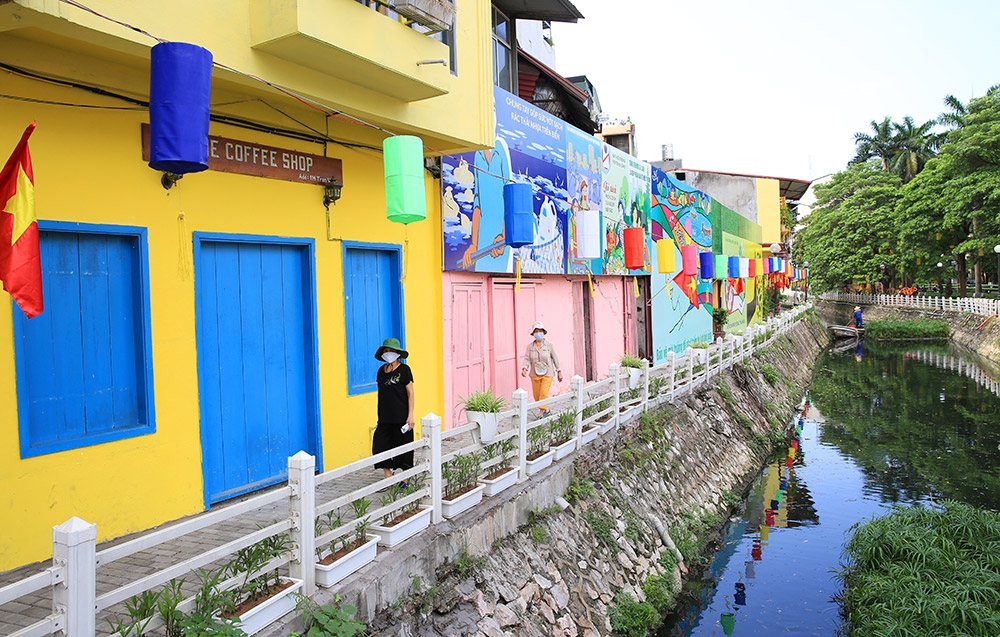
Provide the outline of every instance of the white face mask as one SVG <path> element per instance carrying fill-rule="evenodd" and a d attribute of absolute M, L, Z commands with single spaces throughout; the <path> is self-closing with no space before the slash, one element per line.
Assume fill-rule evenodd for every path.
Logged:
<path fill-rule="evenodd" d="M 381 359 L 390 364 L 396 361 L 400 357 L 399 353 L 387 351 L 382 354 Z"/>
<path fill-rule="evenodd" d="M 541 341 L 545 339 L 545 334 L 541 332 L 537 332 L 533 334 L 533 335 L 536 341 Z"/>

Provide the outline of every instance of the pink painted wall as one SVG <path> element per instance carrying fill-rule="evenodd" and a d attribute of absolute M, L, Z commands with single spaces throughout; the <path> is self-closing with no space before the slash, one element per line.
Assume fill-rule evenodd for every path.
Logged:
<path fill-rule="evenodd" d="M 609 364 L 618 360 L 625 347 L 625 280 L 620 277 L 594 277 L 595 293 L 591 299 L 585 278 L 555 275 L 522 278 L 521 292 L 515 294 L 515 304 L 521 309 L 510 316 L 509 304 L 493 299 L 496 286 L 510 285 L 512 279 L 473 273 L 442 272 L 444 308 L 443 321 L 444 404 L 446 413 L 442 414 L 446 429 L 463 423 L 465 419 L 458 398 L 472 389 L 516 384 L 530 393 L 530 379 L 518 376 L 512 380 L 506 373 L 500 382 L 494 377 L 498 372 L 496 352 L 511 351 L 509 339 L 513 337 L 520 369 L 520 356 L 531 339 L 530 326 L 534 320 L 542 320 L 548 332 L 547 338 L 555 347 L 563 370 L 563 382 L 553 381 L 552 394 L 569 392 L 569 380 L 574 374 L 585 375 L 585 370 L 577 367 L 577 350 L 583 351 L 586 336 L 582 332 L 583 302 L 585 298 L 592 304 L 594 371 L 596 379 L 607 377 Z M 474 355 L 479 349 L 476 343 L 468 342 L 476 334 L 482 334 L 484 365 L 480 367 L 468 363 L 470 349 Z M 475 299 L 481 299 L 481 312 L 467 307 Z M 478 289 L 482 291 L 481 295 L 466 293 Z M 502 312 L 494 311 L 499 307 L 509 308 Z M 477 325 L 467 325 L 471 319 Z"/>

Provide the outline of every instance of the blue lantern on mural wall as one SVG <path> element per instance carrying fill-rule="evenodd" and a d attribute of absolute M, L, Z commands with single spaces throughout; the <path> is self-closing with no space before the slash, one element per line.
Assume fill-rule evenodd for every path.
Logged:
<path fill-rule="evenodd" d="M 196 45 L 179 42 L 162 42 L 151 49 L 150 100 L 149 106 L 150 132 L 149 167 L 177 175 L 206 170 L 208 166 L 208 138 L 212 64 L 212 55 L 208 50 Z"/>
<path fill-rule="evenodd" d="M 526 183 L 507 183 L 503 189 L 505 234 L 505 243 L 514 248 L 530 245 L 534 242 L 534 227 L 533 190 L 531 185 Z"/>
<path fill-rule="evenodd" d="M 699 261 L 701 276 L 702 279 L 710 280 L 714 278 L 714 254 L 710 251 L 703 251 L 699 253 Z"/>
<path fill-rule="evenodd" d="M 740 278 L 740 257 L 736 256 L 730 256 L 728 259 L 728 268 L 729 278 Z"/>

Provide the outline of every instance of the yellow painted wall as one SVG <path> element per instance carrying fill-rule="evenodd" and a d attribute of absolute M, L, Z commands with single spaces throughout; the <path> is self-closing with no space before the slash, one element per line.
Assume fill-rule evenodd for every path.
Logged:
<path fill-rule="evenodd" d="M 148 121 L 146 110 L 96 110 L 5 100 L 0 103 L 0 149 L 5 158 L 29 122 L 38 121 L 30 143 L 35 175 L 36 210 L 40 219 L 140 226 L 148 229 L 152 345 L 156 430 L 154 434 L 21 460 L 19 453 L 11 309 L 8 294 L 0 292 L 0 488 L 0 571 L 51 556 L 51 527 L 74 515 L 97 524 L 99 541 L 141 530 L 203 509 L 191 232 L 198 231 L 310 237 L 315 239 L 323 459 L 326 470 L 370 454 L 370 432 L 375 423 L 376 395 L 347 396 L 341 241 L 328 240 L 321 186 L 209 171 L 185 176 L 172 191 L 162 189 L 159 173 L 147 167 L 141 158 L 140 123 Z M 438 181 L 427 177 L 428 219 L 405 227 L 386 221 L 381 152 L 330 144 L 328 154 L 343 160 L 344 197 L 331 208 L 332 235 L 358 241 L 407 244 L 405 286 L 406 338 L 416 382 L 417 414 L 442 413 L 441 213 Z M 64 102 L 124 106 L 123 102 L 5 74 L 0 80 L 0 93 Z M 210 133 L 322 155 L 323 146 L 213 123 Z M 58 67 L 62 53 L 39 45 L 19 50 L 0 34 L 0 56 L 34 58 L 39 66 Z M 79 56 L 65 62 L 89 70 L 86 80 L 111 76 L 129 82 L 129 71 Z M 333 122 L 330 135 L 345 136 L 355 129 Z M 290 124 L 274 115 L 274 123 Z"/>
<path fill-rule="evenodd" d="M 759 300 L 759 295 L 765 288 L 766 277 L 759 271 L 757 276 L 746 280 L 745 289 L 745 298 L 748 307 Z M 752 241 L 748 241 L 745 248 L 747 257 L 751 259 L 761 258 L 763 255 L 762 246 L 758 243 Z M 762 321 L 763 315 L 760 305 L 757 303 L 753 314 L 748 316 L 747 325 L 753 325 Z"/>
<path fill-rule="evenodd" d="M 127 0 L 90 0 L 84 4 L 101 13 L 144 30 L 161 39 L 193 43 L 211 50 L 214 60 L 246 74 L 252 74 L 399 133 L 419 134 L 429 148 L 449 152 L 463 152 L 470 146 L 486 147 L 493 144 L 491 3 L 486 0 L 456 0 L 457 76 L 443 65 L 417 65 L 421 51 L 413 51 L 407 66 L 405 53 L 390 56 L 393 63 L 448 90 L 446 95 L 415 101 L 406 101 L 355 85 L 336 76 L 336 70 L 325 73 L 252 48 L 252 13 L 272 12 L 270 19 L 283 19 L 296 10 L 308 20 L 331 24 L 335 34 L 352 27 L 339 18 L 360 8 L 354 0 L 210 0 L 172 0 L 167 11 L 162 3 Z M 18 0 L 9 4 L 0 2 L 0 33 L 30 39 L 41 38 L 46 42 L 143 69 L 156 40 L 57 0 Z M 384 21 L 367 21 L 370 31 L 335 43 L 364 47 L 354 52 L 358 58 L 372 59 L 371 75 L 380 73 L 377 62 L 384 61 L 386 48 L 400 47 L 390 39 L 402 27 L 383 15 Z M 232 90 L 258 95 L 275 95 L 275 90 L 242 75 L 216 68 L 213 76 Z"/>
<path fill-rule="evenodd" d="M 781 242 L 780 227 L 780 193 L 778 180 L 762 178 L 756 178 L 756 183 L 758 222 L 762 229 L 762 243 L 768 245 L 773 242 Z"/>

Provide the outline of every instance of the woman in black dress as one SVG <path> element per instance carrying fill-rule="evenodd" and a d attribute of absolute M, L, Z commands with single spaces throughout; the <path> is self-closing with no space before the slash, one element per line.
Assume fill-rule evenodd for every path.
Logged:
<path fill-rule="evenodd" d="M 372 445 L 373 455 L 407 444 L 414 440 L 414 401 L 413 378 L 410 368 L 399 360 L 408 358 L 408 352 L 402 349 L 399 340 L 395 338 L 387 338 L 375 353 L 375 358 L 383 363 L 377 374 L 378 398 L 378 419 Z M 374 464 L 376 468 L 383 469 L 385 478 L 391 477 L 394 469 L 409 469 L 413 467 L 413 450 Z"/>

